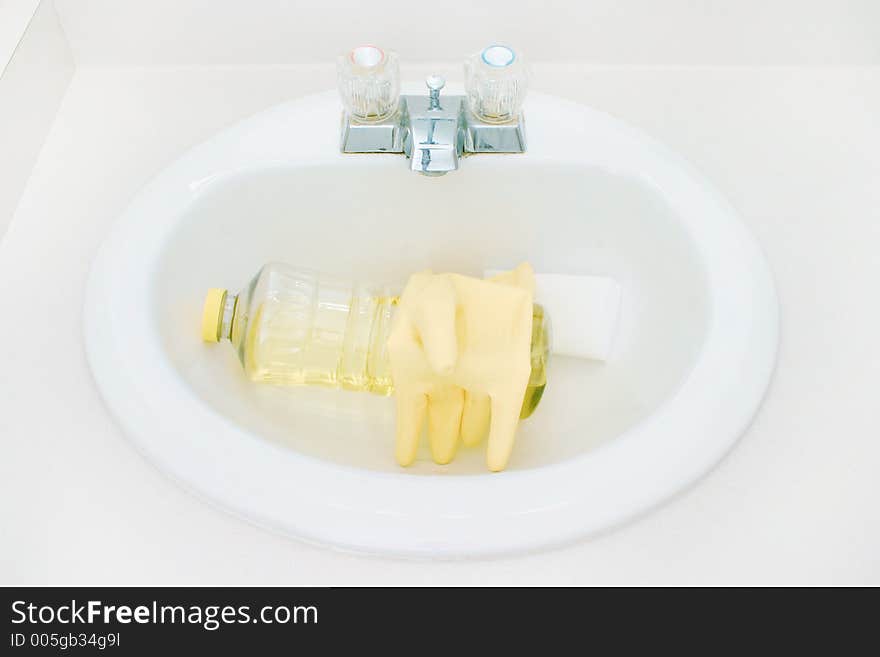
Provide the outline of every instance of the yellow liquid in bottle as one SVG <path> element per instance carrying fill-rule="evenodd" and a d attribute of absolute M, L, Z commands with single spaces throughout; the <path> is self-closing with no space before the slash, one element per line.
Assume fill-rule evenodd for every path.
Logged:
<path fill-rule="evenodd" d="M 551 335 L 549 317 L 545 314 L 544 309 L 540 304 L 533 304 L 533 311 L 531 345 L 530 355 L 531 361 L 531 370 L 529 382 L 526 390 L 520 415 L 521 420 L 529 417 L 539 404 L 545 390 L 547 381 L 547 368 L 549 359 Z"/>
<path fill-rule="evenodd" d="M 249 376 L 252 380 L 283 385 L 315 385 L 389 395 L 393 390 L 386 344 L 396 297 L 375 297 L 362 299 L 355 297 L 348 303 L 318 303 L 313 313 L 298 305 L 267 301 L 260 304 L 248 327 L 244 349 L 244 365 Z"/>

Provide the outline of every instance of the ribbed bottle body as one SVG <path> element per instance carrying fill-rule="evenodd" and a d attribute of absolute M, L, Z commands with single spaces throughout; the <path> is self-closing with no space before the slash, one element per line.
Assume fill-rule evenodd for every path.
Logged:
<path fill-rule="evenodd" d="M 390 394 L 392 387 L 386 344 L 397 299 L 385 290 L 333 276 L 273 263 L 265 266 L 237 300 L 231 336 L 248 376 L 255 381 L 286 385 L 314 385 Z"/>

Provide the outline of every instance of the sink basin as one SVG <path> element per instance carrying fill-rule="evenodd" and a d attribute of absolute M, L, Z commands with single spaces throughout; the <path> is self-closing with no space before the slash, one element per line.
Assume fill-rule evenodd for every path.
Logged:
<path fill-rule="evenodd" d="M 348 156 L 338 153 L 339 108 L 335 95 L 327 93 L 277 106 L 228 128 L 170 165 L 136 196 L 101 247 L 88 282 L 84 326 L 89 362 L 107 405 L 140 451 L 181 484 L 228 510 L 273 530 L 346 549 L 416 556 L 467 556 L 526 550 L 564 542 L 620 523 L 668 499 L 710 469 L 745 430 L 763 397 L 774 366 L 778 334 L 777 303 L 771 274 L 755 241 L 718 193 L 682 160 L 646 136 L 600 112 L 556 98 L 533 94 L 527 105 L 529 152 L 524 155 L 487 155 L 465 158 L 459 171 L 437 179 L 412 174 L 400 155 Z M 535 414 L 521 425 L 508 471 L 492 474 L 485 470 L 484 448 L 461 449 L 454 463 L 441 467 L 430 462 L 426 444 L 416 465 L 402 470 L 393 459 L 394 399 L 318 388 L 279 388 L 247 382 L 229 344 L 202 344 L 199 330 L 203 295 L 209 287 L 241 288 L 264 262 L 275 260 L 370 281 L 405 281 L 409 273 L 426 268 L 474 274 L 530 261 L 538 272 L 607 275 L 621 283 L 623 299 L 613 352 L 606 363 L 559 357 L 552 361 L 547 390 Z"/>

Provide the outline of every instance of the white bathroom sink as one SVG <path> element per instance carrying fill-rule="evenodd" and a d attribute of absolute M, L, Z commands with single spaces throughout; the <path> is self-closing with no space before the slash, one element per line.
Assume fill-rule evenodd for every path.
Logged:
<path fill-rule="evenodd" d="M 304 539 L 356 550 L 427 556 L 461 556 L 525 550 L 569 540 L 623 522 L 685 488 L 714 465 L 747 427 L 761 400 L 773 370 L 778 334 L 777 304 L 771 275 L 756 242 L 718 194 L 674 154 L 628 126 L 586 107 L 534 93 L 527 102 L 528 154 L 463 158 L 460 170 L 438 179 L 411 174 L 402 156 L 339 154 L 339 102 L 331 93 L 277 106 L 225 130 L 164 170 L 134 199 L 105 242 L 93 266 L 86 297 L 85 332 L 89 361 L 107 404 L 141 452 L 184 486 L 248 520 Z M 520 428 L 508 471 L 487 473 L 483 448 L 461 450 L 450 466 L 433 465 L 425 447 L 416 466 L 403 470 L 394 461 L 393 398 L 312 388 L 279 388 L 247 382 L 230 345 L 201 343 L 199 330 L 203 295 L 209 287 L 241 288 L 263 263 L 274 260 L 372 281 L 404 281 L 411 272 L 427 268 L 475 274 L 529 260 L 540 273 L 604 274 L 622 283 L 623 299 L 614 349 L 607 363 L 555 357 L 541 406 Z"/>

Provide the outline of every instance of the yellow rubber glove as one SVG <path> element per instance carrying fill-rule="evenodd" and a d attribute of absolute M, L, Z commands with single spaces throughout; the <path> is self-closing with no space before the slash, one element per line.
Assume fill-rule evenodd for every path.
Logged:
<path fill-rule="evenodd" d="M 440 464 L 450 463 L 456 452 L 459 436 L 467 446 L 477 444 L 488 430 L 487 466 L 492 471 L 504 470 L 509 459 L 530 374 L 530 349 L 535 281 L 531 265 L 523 263 L 513 271 L 486 280 L 454 274 L 419 273 L 411 276 L 402 294 L 388 341 L 389 356 L 397 403 L 396 458 L 402 466 L 410 465 L 414 461 L 425 415 L 428 421 L 428 433 L 433 459 Z"/>

